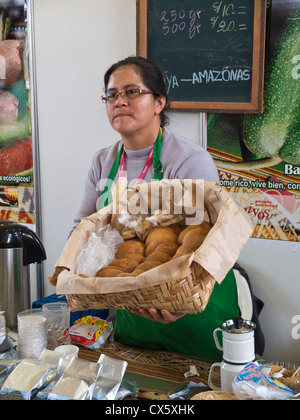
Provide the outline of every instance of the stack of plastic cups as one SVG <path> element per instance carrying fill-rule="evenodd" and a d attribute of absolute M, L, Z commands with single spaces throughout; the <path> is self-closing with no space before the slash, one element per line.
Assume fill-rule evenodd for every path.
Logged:
<path fill-rule="evenodd" d="M 17 354 L 19 359 L 38 359 L 47 346 L 47 322 L 46 318 L 43 313 L 42 309 L 29 309 L 18 314 L 17 321 L 18 319 L 18 341 Z"/>

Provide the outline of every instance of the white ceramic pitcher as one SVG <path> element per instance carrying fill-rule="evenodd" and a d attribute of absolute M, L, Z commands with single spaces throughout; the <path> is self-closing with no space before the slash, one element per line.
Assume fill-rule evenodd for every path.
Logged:
<path fill-rule="evenodd" d="M 232 382 L 234 378 L 243 368 L 246 364 L 255 360 L 254 330 L 256 326 L 252 321 L 245 320 L 240 317 L 236 317 L 223 323 L 221 327 L 214 330 L 213 335 L 217 349 L 223 351 L 223 359 L 221 363 L 214 363 L 211 367 L 208 380 L 208 384 L 211 389 L 232 392 Z M 217 387 L 212 383 L 213 373 L 214 369 L 218 366 L 220 367 L 221 387 Z M 222 331 L 223 347 L 221 346 L 217 335 L 218 331 Z"/>

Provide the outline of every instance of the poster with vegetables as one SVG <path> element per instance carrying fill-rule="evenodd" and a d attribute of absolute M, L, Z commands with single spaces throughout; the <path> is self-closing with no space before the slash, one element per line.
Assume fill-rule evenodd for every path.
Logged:
<path fill-rule="evenodd" d="M 252 238 L 300 242 L 300 0 L 274 0 L 268 4 L 267 52 L 265 70 L 264 93 L 264 112 L 258 115 L 234 115 L 208 114 L 207 119 L 208 150 L 212 155 L 219 170 L 221 184 L 244 209 L 251 218 L 254 228 Z"/>
<path fill-rule="evenodd" d="M 28 52 L 26 6 L 25 0 L 0 0 L 0 220 L 6 220 L 25 223 L 34 223 L 33 163 L 30 98 L 30 87 L 28 67 Z"/>

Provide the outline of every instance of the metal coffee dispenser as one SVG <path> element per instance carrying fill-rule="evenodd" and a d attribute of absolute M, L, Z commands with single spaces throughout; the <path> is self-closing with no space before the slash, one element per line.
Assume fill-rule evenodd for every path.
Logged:
<path fill-rule="evenodd" d="M 11 222 L 0 222 L 0 311 L 5 311 L 6 324 L 8 328 L 13 329 L 17 327 L 17 314 L 25 309 L 29 309 L 31 305 L 30 286 L 30 276 L 29 265 L 33 263 L 39 263 L 47 258 L 43 245 L 35 233 L 25 226 Z"/>

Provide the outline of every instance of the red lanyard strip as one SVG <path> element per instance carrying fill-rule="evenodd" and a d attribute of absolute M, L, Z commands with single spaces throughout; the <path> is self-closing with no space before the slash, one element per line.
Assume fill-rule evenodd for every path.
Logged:
<path fill-rule="evenodd" d="M 143 169 L 137 180 L 134 185 L 138 185 L 144 177 L 152 163 L 153 157 L 153 155 L 154 145 L 153 145 L 147 159 Z M 120 160 L 120 169 L 119 176 L 121 177 L 125 177 L 125 152 L 124 149 Z"/>

